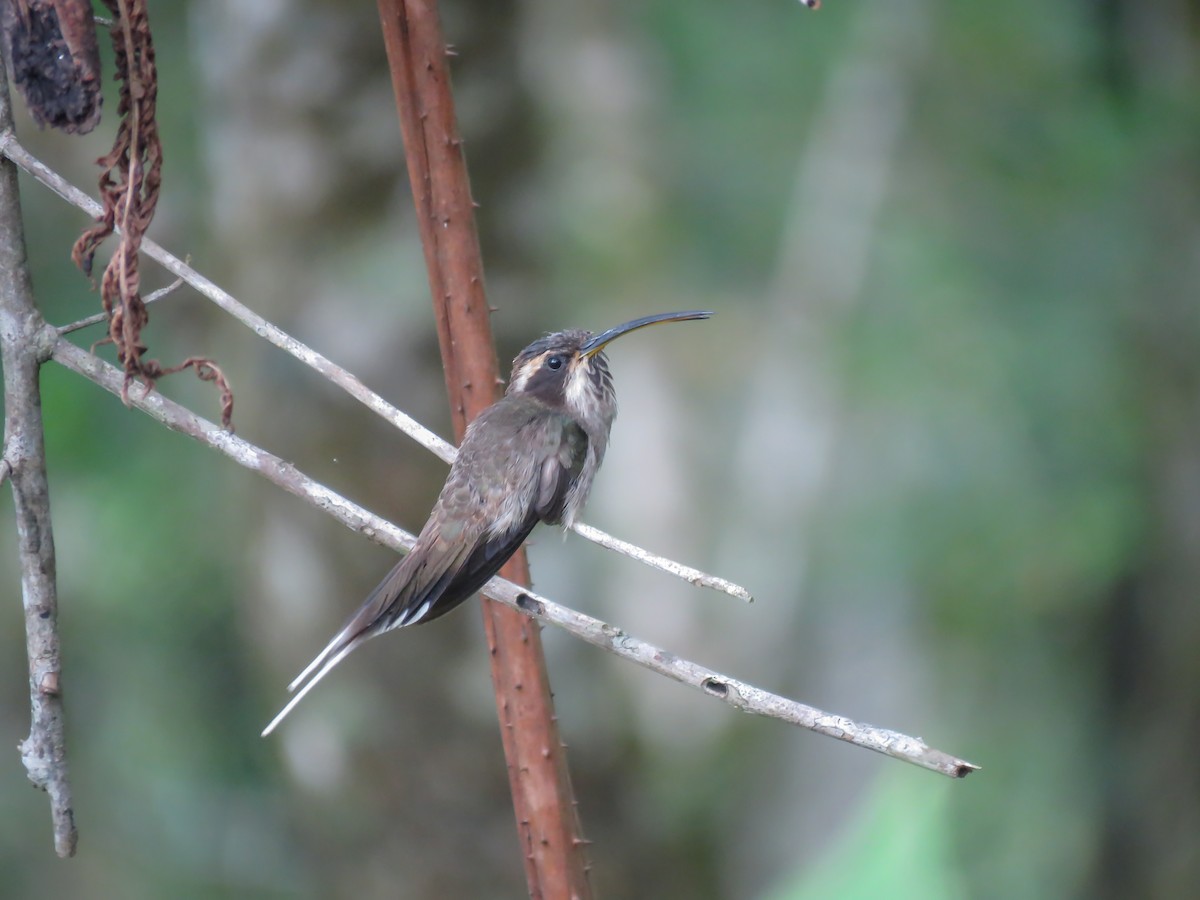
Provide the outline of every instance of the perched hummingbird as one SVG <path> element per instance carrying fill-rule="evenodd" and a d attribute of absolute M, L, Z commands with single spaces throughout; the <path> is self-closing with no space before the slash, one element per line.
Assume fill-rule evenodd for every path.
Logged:
<path fill-rule="evenodd" d="M 581 330 L 560 331 L 535 340 L 515 357 L 507 393 L 471 422 L 438 499 L 412 550 L 395 566 L 325 648 L 288 688 L 291 692 L 304 685 L 262 733 L 266 737 L 296 705 L 335 665 L 368 639 L 389 630 L 438 618 L 465 600 L 485 584 L 515 552 L 539 521 L 570 527 L 583 508 L 606 449 L 616 410 L 615 392 L 603 348 L 618 337 L 652 324 L 710 318 L 711 312 L 691 311 L 645 316 L 596 334 Z"/>

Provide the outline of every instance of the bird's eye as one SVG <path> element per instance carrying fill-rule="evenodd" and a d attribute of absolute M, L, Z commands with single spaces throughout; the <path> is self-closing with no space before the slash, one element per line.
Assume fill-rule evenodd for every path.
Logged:
<path fill-rule="evenodd" d="M 553 370 L 557 370 L 561 368 L 563 364 L 563 357 L 559 355 L 551 355 L 546 361 L 546 365 Z"/>

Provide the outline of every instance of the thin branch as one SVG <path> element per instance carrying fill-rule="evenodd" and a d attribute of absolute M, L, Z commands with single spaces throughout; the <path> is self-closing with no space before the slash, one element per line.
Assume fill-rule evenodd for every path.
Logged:
<path fill-rule="evenodd" d="M 18 747 L 30 781 L 49 795 L 56 852 L 62 857 L 74 856 L 77 839 L 65 746 L 54 540 L 52 532 L 38 369 L 49 350 L 52 332 L 35 307 L 28 269 L 16 167 L 0 159 L 0 348 L 3 360 L 5 422 L 4 458 L 14 497 L 29 673 L 31 716 L 30 734 Z M 12 128 L 11 108 L 4 60 L 0 58 L 0 132 Z"/>
<path fill-rule="evenodd" d="M 559 605 L 510 583 L 494 579 L 484 587 L 488 594 L 623 659 L 701 691 L 746 712 L 776 719 L 955 778 L 962 778 L 981 767 L 927 746 L 922 739 L 855 721 L 767 691 L 680 657 L 590 616 Z"/>
<path fill-rule="evenodd" d="M 129 403 L 160 423 L 221 453 L 240 465 L 261 475 L 269 481 L 331 516 L 349 528 L 388 548 L 401 552 L 409 550 L 415 540 L 413 536 L 306 476 L 291 463 L 241 438 L 169 399 L 156 390 L 149 390 L 139 383 L 129 390 Z M 97 356 L 63 339 L 55 344 L 49 358 L 119 397 L 124 380 L 122 372 Z"/>
<path fill-rule="evenodd" d="M 149 238 L 143 240 L 141 250 L 254 332 L 310 367 L 425 448 L 448 463 L 453 463 L 456 448 L 372 391 L 355 376 L 269 322 Z M 753 598 L 745 588 L 718 577 L 684 565 L 609 535 L 595 528 L 579 523 L 574 529 L 581 537 L 636 559 L 645 564 L 677 576 L 695 585 L 714 589 L 747 601 Z M 37 159 L 20 144 L 12 132 L 0 132 L 0 152 L 37 180 L 68 202 L 94 217 L 101 212 L 101 205 Z"/>
<path fill-rule="evenodd" d="M 751 604 L 754 598 L 745 588 L 723 578 L 705 573 L 699 570 L 651 553 L 635 545 L 615 537 L 584 523 L 577 523 L 571 528 L 580 536 L 603 547 L 621 553 L 648 565 L 674 575 L 694 585 L 711 588 L 725 593 Z"/>
<path fill-rule="evenodd" d="M 109 318 L 108 312 L 102 312 L 84 318 L 70 324 L 58 327 L 58 334 L 65 335 L 98 324 L 107 322 Z M 143 299 L 143 305 L 148 306 L 166 297 L 182 286 L 185 280 L 181 277 L 177 277 L 171 284 L 154 291 Z"/>
<path fill-rule="evenodd" d="M 583 538 L 606 548 L 630 557 L 648 566 L 676 576 L 698 587 L 704 587 L 728 594 L 747 603 L 752 603 L 754 598 L 746 588 L 721 577 L 713 575 L 675 561 L 618 538 L 583 522 L 576 522 L 570 529 Z"/>
<path fill-rule="evenodd" d="M 610 624 L 562 606 L 513 583 L 495 577 L 485 587 L 486 594 L 619 657 L 694 688 L 746 712 L 777 719 L 958 779 L 978 770 L 979 766 L 927 746 L 922 739 L 871 726 L 794 701 L 716 672 L 635 637 Z M 309 478 L 290 463 L 226 431 L 157 393 L 138 386 L 130 391 L 130 404 L 173 430 L 192 437 L 254 471 L 357 532 L 398 552 L 407 551 L 415 541 L 412 535 Z M 123 374 L 110 364 L 64 340 L 57 341 L 50 358 L 119 397 L 124 380 Z"/>
<path fill-rule="evenodd" d="M 140 250 L 173 274 L 182 278 L 202 295 L 263 338 L 316 371 L 431 452 L 448 462 L 452 462 L 456 452 L 454 447 L 370 390 L 355 376 L 291 336 L 247 307 L 226 291 L 150 239 L 144 239 Z M 0 133 L 0 151 L 33 177 L 68 202 L 92 216 L 100 215 L 102 209 L 100 204 L 29 153 L 17 140 L 14 133 Z"/>

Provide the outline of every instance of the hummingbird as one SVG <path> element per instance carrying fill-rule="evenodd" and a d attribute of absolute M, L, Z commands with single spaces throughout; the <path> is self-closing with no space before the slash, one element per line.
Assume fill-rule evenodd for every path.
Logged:
<path fill-rule="evenodd" d="M 570 528 L 582 510 L 604 456 L 617 409 L 615 391 L 604 348 L 618 337 L 653 324 L 710 318 L 711 311 L 686 311 L 643 316 L 596 334 L 580 329 L 547 334 L 527 346 L 515 357 L 506 394 L 471 421 L 445 483 L 411 551 L 385 577 L 330 642 L 287 688 L 296 694 L 261 733 L 267 737 L 311 689 L 366 640 L 393 629 L 430 621 L 445 614 L 479 590 L 516 551 L 539 521 Z"/>

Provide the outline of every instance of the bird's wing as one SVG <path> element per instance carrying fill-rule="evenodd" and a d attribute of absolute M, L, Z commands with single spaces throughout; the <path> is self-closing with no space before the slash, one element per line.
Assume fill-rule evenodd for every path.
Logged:
<path fill-rule="evenodd" d="M 539 521 L 558 522 L 570 488 L 581 471 L 587 448 L 586 434 L 571 418 L 546 410 L 538 405 L 516 420 L 514 440 L 498 442 L 505 447 L 521 447 L 521 459 L 510 459 L 497 452 L 496 442 L 465 440 L 460 452 L 459 477 L 451 476 L 431 518 L 440 520 L 440 540 L 446 543 L 444 554 L 431 553 L 431 560 L 449 556 L 455 563 L 439 569 L 434 578 L 413 577 L 404 608 L 383 630 L 428 621 L 446 613 L 480 589 L 518 549 Z M 476 513 L 479 507 L 497 512 L 484 523 Z M 447 533 L 451 522 L 456 523 L 453 535 Z"/>
<path fill-rule="evenodd" d="M 534 510 L 540 519 L 550 524 L 556 524 L 561 521 L 570 492 L 583 470 L 588 448 L 588 437 L 580 425 L 567 417 L 562 417 L 561 432 L 543 446 L 542 460 L 540 465 Z"/>
<path fill-rule="evenodd" d="M 486 583 L 508 560 L 540 520 L 558 522 L 572 483 L 582 468 L 587 448 L 587 436 L 572 419 L 538 408 L 502 403 L 486 410 L 469 429 L 437 502 L 413 549 L 385 577 L 331 641 L 288 688 L 298 692 L 262 733 L 266 736 L 323 677 L 364 641 L 386 630 L 431 620 L 453 609 Z M 503 451 L 521 447 L 520 458 L 511 458 Z"/>

